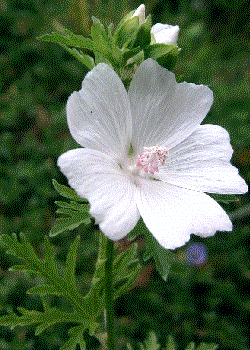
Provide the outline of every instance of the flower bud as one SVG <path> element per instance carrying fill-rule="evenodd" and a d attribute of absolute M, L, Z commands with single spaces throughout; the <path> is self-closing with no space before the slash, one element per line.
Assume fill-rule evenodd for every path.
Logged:
<path fill-rule="evenodd" d="M 131 16 L 134 17 L 138 16 L 139 18 L 139 23 L 140 25 L 144 23 L 145 21 L 145 5 L 143 4 L 141 4 L 135 11 L 133 15 Z"/>
<path fill-rule="evenodd" d="M 145 20 L 145 5 L 141 4 L 135 11 L 132 11 L 122 19 L 117 28 L 114 34 L 115 41 L 121 49 L 122 47 L 131 49 L 139 46 L 143 48 L 149 45 L 151 40 L 151 16 L 148 16 Z"/>
<path fill-rule="evenodd" d="M 153 34 L 155 41 L 155 43 L 162 43 L 166 44 L 175 43 L 177 42 L 179 30 L 179 26 L 178 25 L 174 26 L 166 24 L 157 23 L 152 27 L 151 32 Z"/>

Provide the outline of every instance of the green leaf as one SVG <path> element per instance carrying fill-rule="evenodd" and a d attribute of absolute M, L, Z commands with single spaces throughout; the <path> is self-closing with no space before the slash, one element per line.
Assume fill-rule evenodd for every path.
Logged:
<path fill-rule="evenodd" d="M 136 258 L 137 249 L 138 245 L 135 243 L 131 245 L 131 247 L 127 249 L 115 257 L 113 264 L 113 270 L 116 271 L 117 271 L 117 275 L 115 277 L 118 281 L 120 277 L 124 275 L 125 272 L 130 264 L 136 261 L 138 261 Z"/>
<path fill-rule="evenodd" d="M 74 57 L 81 63 L 89 70 L 92 70 L 95 66 L 94 59 L 90 56 L 86 54 L 84 54 L 75 48 L 71 48 L 65 45 L 61 44 L 59 45 L 63 48 Z"/>
<path fill-rule="evenodd" d="M 195 350 L 195 343 L 191 342 L 190 345 L 189 343 L 185 349 L 186 350 Z"/>
<path fill-rule="evenodd" d="M 69 30 L 65 29 L 65 34 L 62 34 L 57 32 L 53 32 L 49 34 L 42 35 L 38 37 L 37 36 L 37 40 L 41 41 L 57 43 L 62 45 L 69 46 L 76 48 L 85 49 L 93 51 L 93 44 L 91 39 L 87 38 L 85 38 L 81 35 L 76 35 Z"/>
<path fill-rule="evenodd" d="M 158 43 L 158 44 L 149 45 L 144 51 L 145 55 L 145 59 L 150 58 L 151 58 L 157 61 L 161 66 L 170 70 L 172 70 L 174 67 L 176 63 L 178 54 L 179 53 L 179 49 L 176 45 L 172 44 L 168 45 L 162 43 Z"/>
<path fill-rule="evenodd" d="M 115 67 L 120 66 L 122 61 L 122 52 L 115 43 L 115 42 L 110 32 L 110 30 L 108 34 L 100 20 L 94 17 L 92 17 L 93 21 L 93 24 L 91 28 L 91 33 L 95 55 L 96 55 L 96 51 L 99 54 L 98 59 L 98 63 L 96 59 L 96 64 L 102 62 L 109 62 Z"/>
<path fill-rule="evenodd" d="M 156 268 L 164 280 L 166 281 L 170 270 L 172 261 L 173 255 L 170 251 L 162 247 L 149 231 L 148 233 L 147 231 L 146 239 L 147 243 L 146 244 L 146 253 L 144 256 L 144 260 L 147 261 L 151 256 L 154 259 Z"/>
<path fill-rule="evenodd" d="M 144 342 L 144 349 L 147 350 L 158 350 L 160 349 L 160 345 L 157 340 L 156 334 L 154 332 L 150 332 L 147 337 L 144 341 L 143 344 Z"/>
<path fill-rule="evenodd" d="M 77 202 L 73 201 L 68 202 L 60 201 L 55 201 L 55 204 L 62 208 L 66 208 L 71 209 L 78 211 L 85 212 L 89 210 L 89 204 L 81 204 Z"/>
<path fill-rule="evenodd" d="M 58 291 L 55 287 L 56 286 L 46 284 L 42 284 L 42 285 L 35 286 L 31 288 L 28 290 L 27 291 L 28 294 L 38 295 L 42 297 L 42 296 L 51 295 L 55 295 L 60 296 L 64 293 Z"/>
<path fill-rule="evenodd" d="M 77 258 L 77 254 L 79 246 L 80 240 L 80 236 L 77 236 L 75 240 L 71 245 L 66 258 L 66 268 L 64 276 L 64 281 L 70 285 L 72 290 L 76 290 L 76 284 L 75 271 Z"/>
<path fill-rule="evenodd" d="M 63 232 L 75 229 L 82 224 L 89 224 L 91 220 L 88 212 L 89 208 L 89 204 L 83 199 L 76 194 L 75 191 L 68 187 L 58 183 L 56 180 L 53 180 L 53 184 L 58 193 L 66 198 L 72 200 L 69 202 L 58 201 L 54 202 L 60 207 L 56 212 L 58 214 L 62 214 L 66 216 L 57 218 L 54 225 L 50 231 L 49 236 L 55 236 Z"/>
<path fill-rule="evenodd" d="M 25 261 L 25 264 L 21 264 L 19 270 L 25 270 L 25 266 L 27 266 L 27 270 L 35 272 L 37 272 L 37 268 L 40 264 L 40 260 L 39 259 L 36 255 L 31 245 L 23 234 L 20 234 L 20 243 L 18 240 L 16 235 L 15 234 L 9 235 L 4 234 L 0 236 L 0 244 L 6 251 L 6 253 L 17 257 Z M 15 269 L 17 269 L 17 265 L 14 265 Z"/>
<path fill-rule="evenodd" d="M 93 15 L 92 20 L 93 20 L 93 24 L 91 27 L 91 36 L 93 41 L 94 51 L 98 50 L 97 51 L 105 56 L 110 54 L 110 49 L 108 45 L 108 36 L 103 25 L 100 21 L 100 20 L 96 18 Z"/>
<path fill-rule="evenodd" d="M 49 234 L 51 236 L 55 236 L 63 232 L 77 228 L 80 224 L 89 224 L 90 222 L 90 217 L 88 213 L 77 212 L 73 212 L 69 210 L 68 211 L 69 217 L 57 218 L 54 225 L 50 231 Z"/>
<path fill-rule="evenodd" d="M 133 244 L 130 248 L 116 256 L 113 263 L 114 279 L 114 284 L 116 284 L 114 298 L 117 298 L 129 290 L 132 286 L 139 276 L 141 269 L 141 267 L 137 258 L 137 244 Z"/>
<path fill-rule="evenodd" d="M 59 349 L 62 350 L 75 350 L 78 343 L 79 347 L 80 345 L 81 350 L 85 350 L 86 348 L 86 344 L 83 336 L 84 328 L 85 327 L 79 326 L 75 326 L 77 327 L 72 327 L 68 332 L 70 336 L 69 340 Z"/>
<path fill-rule="evenodd" d="M 250 204 L 247 204 L 243 206 L 230 213 L 229 216 L 231 220 L 237 220 L 237 219 L 239 220 L 249 216 L 250 214 Z"/>
<path fill-rule="evenodd" d="M 168 337 L 168 341 L 166 347 L 166 349 L 164 350 L 175 350 L 177 349 L 176 346 L 173 336 L 169 335 Z"/>
<path fill-rule="evenodd" d="M 52 182 L 55 189 L 60 195 L 68 199 L 78 202 L 82 202 L 87 203 L 87 200 L 82 198 L 81 197 L 77 195 L 75 191 L 69 187 L 61 184 L 59 183 L 54 179 L 53 178 Z"/>
<path fill-rule="evenodd" d="M 20 316 L 13 313 L 0 317 L 0 325 L 8 326 L 13 328 L 17 326 L 28 326 L 37 324 L 35 335 L 39 334 L 48 328 L 58 323 L 78 323 L 80 328 L 75 328 L 70 335 L 70 337 L 62 349 L 68 349 L 75 348 L 77 344 L 84 350 L 85 344 L 82 333 L 84 329 L 88 329 L 91 335 L 95 333 L 99 325 L 95 320 L 100 316 L 104 308 L 104 299 L 103 286 L 104 274 L 102 270 L 103 261 L 101 262 L 96 281 L 92 286 L 88 294 L 84 297 L 79 293 L 76 286 L 75 271 L 78 247 L 79 247 L 80 237 L 78 236 L 72 244 L 67 255 L 65 273 L 59 272 L 57 264 L 55 260 L 55 249 L 49 241 L 48 237 L 44 237 L 44 258 L 40 259 L 36 255 L 33 248 L 24 235 L 20 235 L 20 242 L 15 235 L 9 236 L 4 234 L 0 238 L 0 244 L 8 250 L 13 255 L 21 259 L 24 263 L 21 264 L 19 270 L 26 271 L 31 270 L 47 279 L 45 284 L 35 286 L 28 290 L 28 294 L 38 294 L 42 299 L 44 308 L 44 312 L 29 310 L 22 308 L 18 309 Z M 65 312 L 55 308 L 51 308 L 46 296 L 51 294 L 61 296 L 68 300 L 72 307 L 72 313 Z M 74 206 L 77 202 L 68 204 Z"/>
<path fill-rule="evenodd" d="M 28 265 L 22 264 L 18 265 L 14 265 L 9 268 L 9 271 L 12 272 L 22 272 L 27 273 L 25 272 L 32 273 L 37 273 L 37 271 L 31 269 Z"/>
<path fill-rule="evenodd" d="M 197 348 L 196 350 L 214 350 L 218 349 L 219 345 L 212 343 L 201 343 Z"/>
<path fill-rule="evenodd" d="M 48 237 L 44 237 L 44 260 L 37 257 L 32 246 L 27 240 L 24 235 L 20 235 L 20 243 L 15 235 L 10 236 L 8 235 L 2 235 L 0 238 L 0 244 L 11 254 L 21 259 L 24 263 L 21 264 L 21 268 L 24 272 L 27 266 L 27 271 L 32 271 L 42 276 L 46 279 L 46 284 L 52 286 L 48 291 L 49 295 L 53 290 L 53 294 L 62 295 L 70 302 L 74 310 L 78 312 L 83 318 L 87 318 L 86 314 L 89 315 L 89 311 L 87 308 L 87 302 L 81 294 L 77 290 L 76 286 L 73 285 L 74 277 L 70 276 L 69 269 L 73 275 L 73 267 L 71 266 L 66 268 L 67 274 L 69 281 L 59 273 L 57 265 L 55 261 L 55 250 L 49 241 Z M 73 242 L 73 248 L 69 250 L 71 259 L 74 256 L 77 243 L 75 242 Z M 37 291 L 40 289 L 40 295 L 45 295 L 46 287 L 38 286 Z M 78 243 L 79 238 L 75 239 Z M 75 264 L 74 260 L 71 264 Z M 68 255 L 66 260 L 69 260 Z"/>
<path fill-rule="evenodd" d="M 51 308 L 45 311 L 46 312 L 41 312 L 33 310 L 28 310 L 24 308 L 18 308 L 19 313 L 20 311 L 21 316 L 16 315 L 15 313 L 11 313 L 7 315 L 0 317 L 0 325 L 8 326 L 12 329 L 18 326 L 30 326 L 36 324 L 40 324 L 36 329 L 36 336 L 42 332 L 46 329 L 58 323 L 65 323 L 74 322 L 81 323 L 81 318 L 77 315 L 73 313 L 69 313 L 61 311 L 55 308 Z"/>
<path fill-rule="evenodd" d="M 40 314 L 37 320 L 39 324 L 36 328 L 35 335 L 40 335 L 43 331 L 56 324 L 61 323 L 81 323 L 82 321 L 81 317 L 75 313 L 70 313 L 62 311 L 56 308 L 51 308 Z M 26 313 L 30 311 L 29 310 L 25 310 Z M 31 311 L 31 313 L 33 312 L 35 311 Z"/>
<path fill-rule="evenodd" d="M 227 204 L 225 205 L 232 203 L 239 202 L 239 197 L 235 195 L 221 194 L 217 194 L 209 193 L 208 195 L 218 202 L 220 203 Z"/>
<path fill-rule="evenodd" d="M 46 265 L 47 266 L 54 271 L 57 271 L 57 266 L 55 261 L 56 251 L 55 247 L 51 244 L 47 235 L 45 235 L 44 238 L 44 243 L 43 247 L 44 251 L 44 262 Z"/>

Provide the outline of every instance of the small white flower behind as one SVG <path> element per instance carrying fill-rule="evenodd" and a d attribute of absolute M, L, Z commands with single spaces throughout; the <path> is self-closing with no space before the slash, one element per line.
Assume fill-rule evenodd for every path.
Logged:
<path fill-rule="evenodd" d="M 178 25 L 174 26 L 167 24 L 158 23 L 154 25 L 153 25 L 151 29 L 151 32 L 153 35 L 156 43 L 163 43 L 165 44 L 176 43 L 178 38 L 179 31 L 179 27 Z M 145 21 L 145 5 L 141 4 L 135 11 L 132 17 L 138 16 L 139 18 L 139 23 L 140 25 L 144 23 Z"/>

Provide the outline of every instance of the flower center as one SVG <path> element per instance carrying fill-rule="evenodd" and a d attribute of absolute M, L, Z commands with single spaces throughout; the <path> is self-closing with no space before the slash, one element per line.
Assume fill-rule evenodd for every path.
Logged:
<path fill-rule="evenodd" d="M 147 173 L 153 176 L 155 172 L 159 172 L 159 167 L 158 169 L 159 164 L 164 165 L 166 161 L 168 154 L 168 152 L 166 148 L 162 146 L 155 146 L 151 147 L 145 147 L 143 151 L 139 156 L 138 154 L 136 165 L 137 167 L 143 170 Z"/>

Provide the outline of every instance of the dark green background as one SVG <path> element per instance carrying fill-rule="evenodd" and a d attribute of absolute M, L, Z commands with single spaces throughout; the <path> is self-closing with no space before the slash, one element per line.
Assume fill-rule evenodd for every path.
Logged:
<path fill-rule="evenodd" d="M 78 146 L 71 137 L 66 123 L 65 106 L 69 94 L 79 89 L 86 71 L 84 67 L 57 45 L 35 41 L 36 36 L 55 30 L 63 26 L 88 37 L 92 14 L 98 17 L 107 25 L 112 21 L 116 24 L 123 15 L 140 5 L 138 1 L 53 1 L 31 0 L 27 1 L 1 0 L 0 9 L 0 233 L 24 232 L 34 244 L 38 254 L 42 255 L 42 237 L 47 234 L 55 218 L 54 201 L 60 199 L 52 187 L 52 177 L 65 184 L 66 180 L 56 166 L 58 155 Z M 176 251 L 178 262 L 173 267 L 167 282 L 162 281 L 151 262 L 144 267 L 143 274 L 132 291 L 118 301 L 116 305 L 117 325 L 121 349 L 127 338 L 136 343 L 145 337 L 149 329 L 155 330 L 163 346 L 168 334 L 172 334 L 181 350 L 190 341 L 219 343 L 221 350 L 249 350 L 250 297 L 248 291 L 250 284 L 249 209 L 240 213 L 234 221 L 234 231 L 230 233 L 218 233 L 213 237 L 206 239 L 192 237 L 191 242 L 203 242 L 208 252 L 208 260 L 201 266 L 195 266 L 187 263 L 186 250 L 190 243 Z M 210 86 L 214 93 L 214 103 L 205 121 L 223 126 L 229 131 L 234 149 L 233 163 L 238 167 L 242 176 L 250 183 L 250 135 L 249 112 L 250 106 L 249 15 L 250 1 L 204 0 L 186 1 L 145 1 L 147 13 L 152 13 L 154 23 L 178 24 L 181 28 L 178 45 L 182 48 L 175 72 L 186 81 Z M 18 306 L 41 309 L 41 304 L 38 298 L 26 295 L 26 290 L 39 281 L 37 277 L 8 272 L 8 268 L 15 260 L 0 249 L 0 305 L 2 314 L 11 309 L 15 311 Z M 58 263 L 63 264 L 68 246 L 79 231 L 82 235 L 77 270 L 80 290 L 85 294 L 92 274 L 96 256 L 97 228 L 93 223 L 53 239 L 58 251 Z M 13 331 L 0 326 L 0 350 L 17 349 L 58 349 L 67 337 L 67 326 L 61 324 L 38 337 L 34 337 L 34 329 L 17 328 Z M 246 193 L 240 200 L 225 207 L 228 212 L 232 212 L 248 204 L 250 198 Z M 54 297 L 52 303 L 63 306 L 63 302 Z"/>

